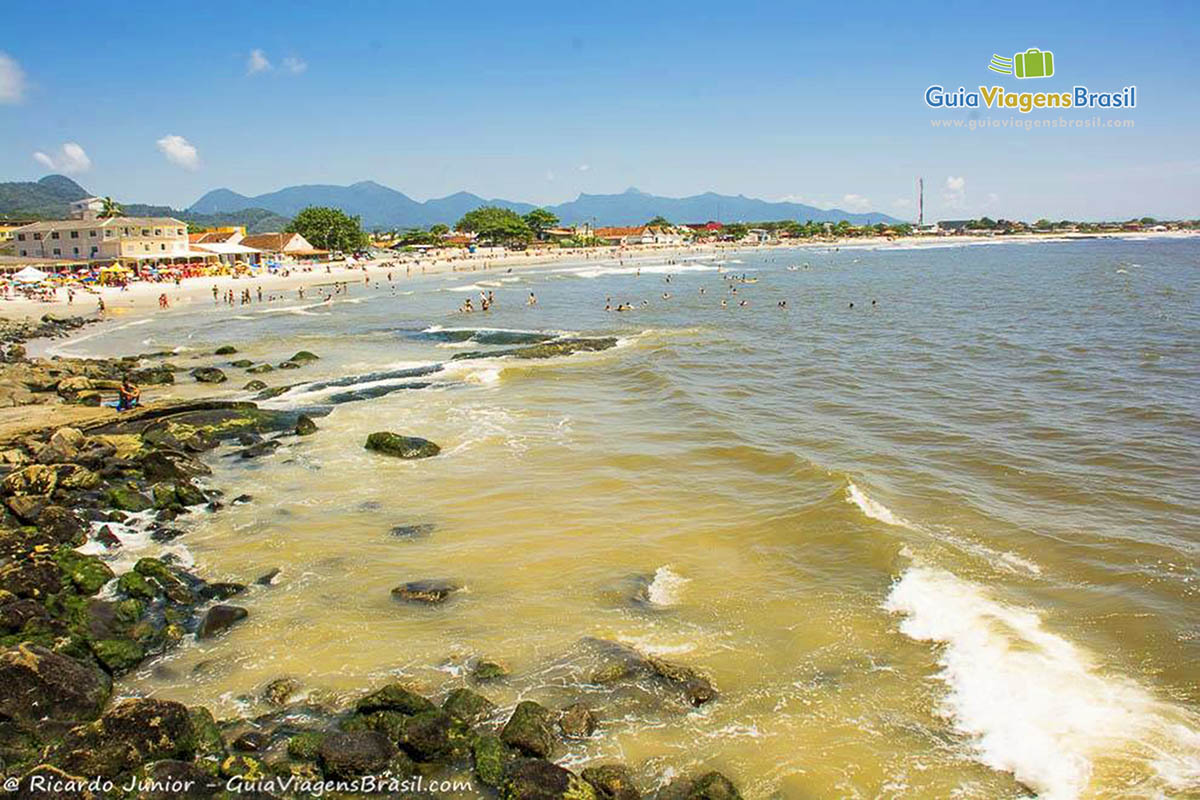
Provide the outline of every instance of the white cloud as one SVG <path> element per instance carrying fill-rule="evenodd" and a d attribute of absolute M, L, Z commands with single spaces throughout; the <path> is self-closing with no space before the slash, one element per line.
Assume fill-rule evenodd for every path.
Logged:
<path fill-rule="evenodd" d="M 0 104 L 12 104 L 19 103 L 23 99 L 26 86 L 25 74 L 18 63 L 4 52 L 0 51 Z"/>
<path fill-rule="evenodd" d="M 282 60 L 282 68 L 291 74 L 300 74 L 306 71 L 308 67 L 307 63 L 302 59 L 298 57 L 287 57 Z"/>
<path fill-rule="evenodd" d="M 869 198 L 856 194 L 850 193 L 843 196 L 841 204 L 846 210 L 860 212 L 869 210 L 871 204 Z"/>
<path fill-rule="evenodd" d="M 590 170 L 590 165 L 585 163 L 578 166 L 578 170 L 581 172 L 585 172 Z"/>
<path fill-rule="evenodd" d="M 163 137 L 155 142 L 158 148 L 170 162 L 189 170 L 195 170 L 199 168 L 198 150 L 185 137 L 171 134 Z"/>
<path fill-rule="evenodd" d="M 832 201 L 810 198 L 795 194 L 789 194 L 779 198 L 778 202 L 802 204 L 820 208 L 828 208 L 836 204 Z"/>
<path fill-rule="evenodd" d="M 554 181 L 556 176 L 552 170 L 546 170 L 545 177 L 547 181 Z"/>
<path fill-rule="evenodd" d="M 943 199 L 947 206 L 954 208 L 962 207 L 965 201 L 965 186 L 966 182 L 965 177 L 959 176 L 948 176 L 945 183 L 945 189 L 943 193 Z"/>
<path fill-rule="evenodd" d="M 74 142 L 68 142 L 63 144 L 58 153 L 53 155 L 38 151 L 33 154 L 34 159 L 49 169 L 66 174 L 74 174 L 83 172 L 91 168 L 91 161 L 83 147 Z"/>
<path fill-rule="evenodd" d="M 249 55 L 247 63 L 247 74 L 251 75 L 272 69 L 272 64 L 261 49 L 253 49 Z"/>

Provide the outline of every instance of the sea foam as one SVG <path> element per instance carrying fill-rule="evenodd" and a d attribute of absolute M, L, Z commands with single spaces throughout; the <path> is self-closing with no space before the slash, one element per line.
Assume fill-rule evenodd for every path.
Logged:
<path fill-rule="evenodd" d="M 998 601 L 983 587 L 936 568 L 914 564 L 894 584 L 882 607 L 904 617 L 899 630 L 914 640 L 941 644 L 938 678 L 948 687 L 941 710 L 960 732 L 970 737 L 979 761 L 993 768 L 1008 771 L 1046 800 L 1069 800 L 1083 796 L 1092 788 L 1111 785 L 1110 780 L 1094 780 L 1099 762 L 1107 760 L 1103 773 L 1135 763 L 1138 771 L 1152 776 L 1135 796 L 1155 797 L 1169 791 L 1200 788 L 1200 735 L 1186 711 L 1157 700 L 1151 693 L 1128 678 L 1102 673 L 1088 652 L 1045 627 L 1038 612 Z"/>

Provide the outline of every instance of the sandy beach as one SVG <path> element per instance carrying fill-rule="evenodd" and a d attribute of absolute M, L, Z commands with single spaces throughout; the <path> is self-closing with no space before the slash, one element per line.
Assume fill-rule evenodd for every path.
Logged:
<path fill-rule="evenodd" d="M 422 275 L 508 271 L 602 262 L 711 258 L 750 252 L 801 252 L 809 250 L 864 248 L 932 248 L 1094 240 L 1098 238 L 1140 240 L 1194 238 L 1200 233 L 1185 231 L 1110 234 L 1066 234 L 1060 235 L 1022 234 L 1000 237 L 913 237 L 896 240 L 848 238 L 755 245 L 735 244 L 700 244 L 674 247 L 652 246 L 615 247 L 578 250 L 515 252 L 500 256 L 464 256 L 452 259 L 418 259 L 409 254 L 398 254 L 396 258 L 353 263 L 342 261 L 294 266 L 287 275 L 269 274 L 239 277 L 229 276 L 184 278 L 180 283 L 135 281 L 126 287 L 98 287 L 85 292 L 76 292 L 73 303 L 68 302 L 66 290 L 59 290 L 53 303 L 16 297 L 0 301 L 0 318 L 17 319 L 52 314 L 84 315 L 97 312 L 98 300 L 103 297 L 106 320 L 159 311 L 159 295 L 166 293 L 171 311 L 213 303 L 212 290 L 215 285 L 221 300 L 232 289 L 237 303 L 243 290 L 250 288 L 256 304 L 260 288 L 265 302 L 294 300 L 303 288 L 306 298 L 319 300 L 322 286 L 344 282 L 350 284 L 387 279 L 389 272 L 395 282 Z"/>

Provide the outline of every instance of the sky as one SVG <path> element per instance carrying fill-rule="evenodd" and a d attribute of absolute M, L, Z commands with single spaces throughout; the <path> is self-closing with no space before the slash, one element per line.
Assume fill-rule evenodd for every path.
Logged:
<path fill-rule="evenodd" d="M 923 4 L 671 3 L 605 4 L 336 2 L 168 3 L 117 2 L 98 6 L 9 0 L 0 34 L 0 181 L 31 180 L 52 172 L 66 173 L 94 194 L 184 208 L 214 187 L 255 195 L 295 184 L 376 181 L 421 200 L 467 190 L 482 196 L 548 204 L 635 187 L 655 195 L 684 196 L 709 191 L 916 218 L 916 178 L 924 177 L 926 218 L 1101 219 L 1200 217 L 1200 3 Z M 1010 92 L 1137 89 L 1136 109 L 1067 110 L 1063 119 L 1132 120 L 1131 128 L 979 128 L 982 120 L 1051 120 L 1061 112 L 928 108 L 924 93 L 933 83 L 953 89 L 1000 85 Z M 987 70 L 993 54 L 1010 57 L 1033 47 L 1054 52 L 1055 76 L 1023 80 Z M 934 128 L 934 120 L 974 122 L 978 128 Z"/>

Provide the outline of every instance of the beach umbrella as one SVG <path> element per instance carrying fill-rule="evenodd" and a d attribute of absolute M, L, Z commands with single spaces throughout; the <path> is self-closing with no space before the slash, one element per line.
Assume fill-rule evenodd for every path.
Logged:
<path fill-rule="evenodd" d="M 48 274 L 32 266 L 28 266 L 17 272 L 11 277 L 16 281 L 24 283 L 38 283 L 44 281 L 48 276 Z"/>

